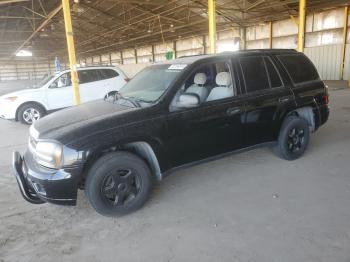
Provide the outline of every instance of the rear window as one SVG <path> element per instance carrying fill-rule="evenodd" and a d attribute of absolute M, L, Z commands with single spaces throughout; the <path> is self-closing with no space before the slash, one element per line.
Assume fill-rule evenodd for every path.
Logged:
<path fill-rule="evenodd" d="M 251 92 L 258 91 L 266 89 L 270 87 L 268 78 L 263 57 L 241 57 L 240 62 L 244 78 L 247 92 Z"/>
<path fill-rule="evenodd" d="M 88 83 L 101 80 L 100 79 L 100 75 L 98 71 L 99 70 L 93 69 L 89 69 L 91 70 L 84 70 L 78 71 L 79 81 L 81 84 Z"/>
<path fill-rule="evenodd" d="M 278 57 L 281 62 L 284 66 L 288 72 L 294 83 L 298 84 L 299 83 L 311 81 L 320 79 L 319 78 L 319 76 L 314 66 L 306 56 L 302 55 L 279 55 Z"/>
<path fill-rule="evenodd" d="M 118 76 L 119 75 L 115 70 L 111 69 L 101 69 L 100 72 L 101 76 L 101 80 L 113 78 Z"/>
<path fill-rule="evenodd" d="M 264 57 L 267 69 L 269 76 L 270 82 L 270 86 L 273 88 L 275 88 L 283 86 L 282 81 L 279 75 L 275 66 L 269 57 Z"/>

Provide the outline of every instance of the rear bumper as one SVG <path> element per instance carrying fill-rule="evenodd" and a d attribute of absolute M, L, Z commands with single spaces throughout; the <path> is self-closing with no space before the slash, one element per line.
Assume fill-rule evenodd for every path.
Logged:
<path fill-rule="evenodd" d="M 13 152 L 13 166 L 14 172 L 20 192 L 24 199 L 29 202 L 35 204 L 41 204 L 47 202 L 62 205 L 75 205 L 77 196 L 78 184 L 77 182 L 82 168 L 77 167 L 67 170 L 63 169 L 55 170 L 48 170 L 38 167 L 30 156 L 30 153 L 26 153 L 23 158 L 18 152 Z"/>
<path fill-rule="evenodd" d="M 329 106 L 327 105 L 322 105 L 320 106 L 319 107 L 320 117 L 320 121 L 319 126 L 320 126 L 326 123 L 328 120 L 330 112 Z"/>

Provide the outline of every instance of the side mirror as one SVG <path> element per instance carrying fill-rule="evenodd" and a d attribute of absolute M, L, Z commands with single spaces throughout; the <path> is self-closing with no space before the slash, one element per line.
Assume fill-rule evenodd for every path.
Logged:
<path fill-rule="evenodd" d="M 50 88 L 57 88 L 58 86 L 57 87 L 57 82 L 52 82 L 49 87 Z"/>
<path fill-rule="evenodd" d="M 189 108 L 198 106 L 200 103 L 199 95 L 190 93 L 180 94 L 177 104 L 176 102 L 176 107 L 183 108 Z"/>

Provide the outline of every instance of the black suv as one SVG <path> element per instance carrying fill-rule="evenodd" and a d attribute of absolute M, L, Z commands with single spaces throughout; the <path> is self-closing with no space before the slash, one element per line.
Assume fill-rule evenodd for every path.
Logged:
<path fill-rule="evenodd" d="M 110 216 L 128 213 L 141 207 L 150 193 L 154 180 L 160 180 L 176 168 L 213 159 L 235 151 L 265 145 L 273 146 L 281 157 L 288 160 L 294 160 L 303 154 L 308 144 L 310 132 L 314 132 L 327 121 L 329 114 L 327 88 L 320 78 L 314 66 L 306 56 L 293 50 L 251 50 L 224 54 L 186 57 L 157 64 L 148 67 L 139 73 L 117 93 L 103 100 L 85 104 L 52 114 L 34 123 L 30 129 L 29 147 L 23 157 L 18 152 L 14 153 L 13 164 L 17 181 L 22 195 L 28 201 L 36 204 L 47 202 L 65 205 L 76 205 L 77 189 L 84 189 L 88 199 L 97 212 Z"/>

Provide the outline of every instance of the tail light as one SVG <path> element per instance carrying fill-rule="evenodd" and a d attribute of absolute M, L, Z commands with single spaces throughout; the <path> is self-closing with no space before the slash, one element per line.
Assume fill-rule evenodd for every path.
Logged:
<path fill-rule="evenodd" d="M 329 98 L 328 93 L 326 96 L 325 94 L 322 98 L 322 100 L 323 104 L 327 105 L 329 102 Z"/>
<path fill-rule="evenodd" d="M 325 84 L 324 87 L 325 85 L 325 92 L 322 98 L 322 100 L 323 104 L 327 105 L 329 102 L 329 91 L 328 93 L 329 88 L 328 85 Z"/>
<path fill-rule="evenodd" d="M 131 81 L 129 80 L 131 79 L 126 77 L 123 79 L 127 82 Z"/>

